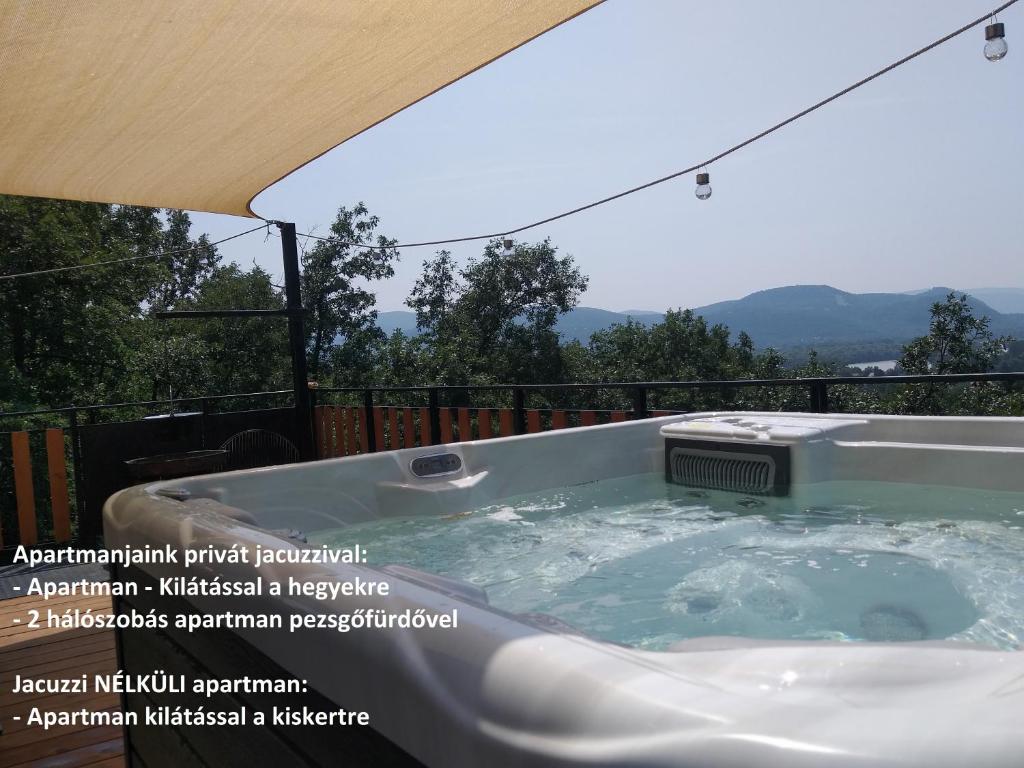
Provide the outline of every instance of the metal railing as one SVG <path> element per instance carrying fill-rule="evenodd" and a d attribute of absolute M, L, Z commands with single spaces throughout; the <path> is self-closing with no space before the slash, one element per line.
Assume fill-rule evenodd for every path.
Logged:
<path fill-rule="evenodd" d="M 1024 372 L 930 375 L 864 376 L 693 381 L 596 382 L 579 384 L 497 384 L 358 387 L 324 387 L 311 389 L 313 420 L 295 408 L 294 436 L 316 446 L 313 458 L 508 435 L 653 416 L 699 409 L 753 410 L 749 404 L 767 400 L 755 392 L 745 401 L 727 395 L 758 388 L 771 393 L 786 387 L 800 396 L 789 398 L 783 406 L 759 410 L 805 410 L 818 413 L 833 412 L 835 387 L 883 387 L 894 393 L 907 385 L 928 385 L 940 392 L 938 385 L 1001 383 L 1020 393 Z M 95 476 L 97 455 L 82 458 L 83 443 L 98 451 L 96 442 L 81 439 L 83 431 L 112 422 L 134 424 L 146 421 L 139 412 L 179 413 L 197 421 L 202 442 L 206 442 L 207 425 L 232 413 L 232 421 L 258 427 L 270 411 L 265 403 L 277 399 L 279 419 L 282 407 L 295 407 L 292 389 L 175 399 L 124 402 L 0 413 L 0 519 L 19 528 L 28 515 L 20 499 L 18 514 L 14 515 L 15 479 L 23 490 L 34 481 L 39 499 L 47 496 L 43 482 L 60 460 L 49 455 L 67 443 L 66 457 L 76 541 L 84 530 L 93 536 L 100 529 L 99 508 L 83 503 L 83 487 L 93 478 L 83 478 L 82 464 L 89 464 Z M 50 472 L 26 473 L 26 435 L 31 435 L 35 446 L 29 460 L 41 470 L 49 464 Z M 324 450 L 324 412 L 334 410 L 329 428 L 333 442 Z M 690 395 L 693 407 L 670 400 L 681 391 L 701 394 Z M 41 437 L 49 431 L 46 455 L 42 450 Z M 17 461 L 10 449 L 16 441 L 20 447 Z M 124 463 L 111 457 L 110 465 Z M 46 522 L 56 531 L 56 520 Z"/>
<path fill-rule="evenodd" d="M 681 381 L 604 382 L 582 383 L 540 384 L 421 385 L 374 387 L 322 387 L 315 390 L 314 404 L 321 404 L 326 394 L 360 395 L 365 418 L 372 424 L 373 409 L 382 404 L 377 395 L 405 393 L 426 393 L 431 428 L 430 432 L 436 445 L 440 435 L 439 414 L 444 407 L 475 407 L 464 397 L 461 403 L 451 403 L 451 395 L 467 395 L 480 392 L 505 393 L 511 396 L 511 407 L 516 435 L 526 433 L 527 395 L 557 392 L 589 392 L 603 390 L 619 391 L 627 396 L 630 402 L 630 414 L 633 419 L 646 418 L 652 413 L 649 404 L 651 392 L 678 390 L 729 390 L 751 388 L 775 388 L 790 387 L 806 389 L 808 396 L 808 412 L 825 413 L 830 411 L 829 388 L 840 385 L 849 385 L 890 388 L 910 384 L 1011 383 L 1024 382 L 1024 372 L 993 372 L 984 373 L 794 378 Z M 377 450 L 372 431 L 369 436 L 370 451 Z M 448 404 L 440 404 L 447 394 Z"/>

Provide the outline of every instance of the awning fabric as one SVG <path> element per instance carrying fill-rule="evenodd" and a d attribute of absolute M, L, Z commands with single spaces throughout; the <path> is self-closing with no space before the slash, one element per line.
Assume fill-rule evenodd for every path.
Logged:
<path fill-rule="evenodd" d="M 0 193 L 131 204 L 250 215 L 249 203 L 258 193 L 298 167 L 389 116 L 591 6 L 595 0 L 53 0 L 0 0 Z"/>

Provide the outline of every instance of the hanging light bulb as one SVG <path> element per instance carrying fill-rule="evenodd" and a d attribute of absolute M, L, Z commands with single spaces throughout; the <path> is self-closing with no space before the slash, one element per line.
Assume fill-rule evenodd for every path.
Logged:
<path fill-rule="evenodd" d="M 510 239 L 503 239 L 503 245 L 502 256 L 508 257 L 513 255 L 513 241 Z"/>
<path fill-rule="evenodd" d="M 1008 46 L 1005 39 L 1005 35 L 1004 24 L 997 22 L 994 15 L 991 22 L 985 29 L 985 36 L 986 42 L 984 48 L 984 55 L 990 61 L 997 61 L 1005 57 L 1008 51 Z"/>
<path fill-rule="evenodd" d="M 710 183 L 710 175 L 706 172 L 701 172 L 696 175 L 696 184 L 697 184 L 695 192 L 696 196 L 699 200 L 705 200 L 711 197 L 712 191 Z"/>

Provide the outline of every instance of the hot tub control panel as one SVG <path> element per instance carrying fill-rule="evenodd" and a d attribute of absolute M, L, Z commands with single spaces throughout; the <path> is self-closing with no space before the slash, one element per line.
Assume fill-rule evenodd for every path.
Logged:
<path fill-rule="evenodd" d="M 410 463 L 411 472 L 418 477 L 432 477 L 457 473 L 462 469 L 462 459 L 455 453 L 440 453 L 415 458 Z"/>

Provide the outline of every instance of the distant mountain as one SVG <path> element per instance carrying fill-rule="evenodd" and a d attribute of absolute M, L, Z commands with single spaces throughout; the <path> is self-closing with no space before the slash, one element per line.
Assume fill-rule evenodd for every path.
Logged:
<path fill-rule="evenodd" d="M 1024 288 L 1011 288 L 992 287 L 988 288 L 981 288 L 967 289 L 965 292 L 990 306 L 997 311 L 1003 313 L 1024 313 Z"/>
<path fill-rule="evenodd" d="M 630 319 L 648 326 L 661 322 L 664 318 L 664 313 L 647 311 L 643 312 L 636 312 L 631 310 L 626 312 L 616 312 L 590 307 L 577 307 L 576 309 L 560 317 L 558 322 L 557 329 L 566 340 L 577 339 L 584 342 L 588 341 L 593 333 L 607 328 L 615 324 L 624 324 Z"/>
<path fill-rule="evenodd" d="M 726 325 L 735 334 L 746 330 L 759 348 L 773 346 L 796 358 L 811 348 L 840 363 L 896 357 L 905 342 L 928 331 L 931 304 L 943 300 L 952 289 L 937 287 L 914 293 L 850 293 L 825 285 L 800 285 L 758 291 L 743 298 L 694 308 L 695 312 L 711 322 Z M 665 314 L 646 310 L 612 311 L 589 307 L 579 307 L 560 318 L 557 328 L 565 340 L 578 339 L 586 343 L 594 332 L 631 319 L 649 325 L 661 322 Z M 985 295 L 1004 307 L 1013 307 L 1018 299 L 1024 306 L 1024 289 L 981 289 L 970 292 L 970 303 L 976 316 L 984 315 L 990 318 L 992 332 L 1024 339 L 1024 313 L 1003 312 L 978 295 Z M 387 334 L 399 329 L 409 335 L 416 334 L 415 314 L 408 311 L 379 312 L 378 323 Z"/>
<path fill-rule="evenodd" d="M 382 311 L 378 313 L 377 324 L 386 334 L 390 335 L 396 330 L 400 330 L 407 335 L 411 336 L 417 334 L 416 319 L 415 312 L 398 310 L 400 311 Z"/>
<path fill-rule="evenodd" d="M 873 342 L 902 343 L 927 332 L 930 318 L 929 309 L 934 302 L 943 301 L 951 289 L 939 287 L 913 294 L 868 293 L 854 294 L 823 285 L 811 286 L 790 286 L 756 292 L 738 300 L 722 302 L 694 309 L 710 322 L 725 324 L 734 331 L 745 330 L 759 347 L 770 346 L 790 348 Z M 969 301 L 975 314 L 989 316 L 993 333 L 1020 336 L 1024 333 L 1024 314 L 1004 314 L 972 296 Z"/>

